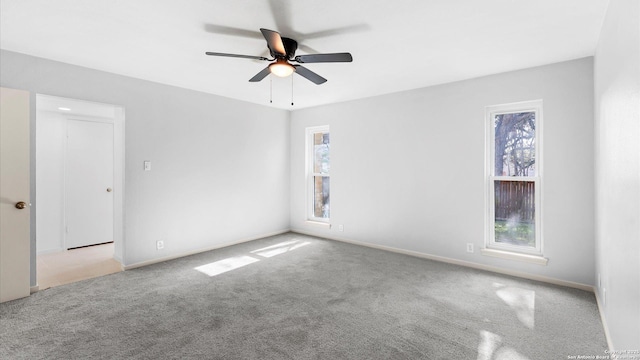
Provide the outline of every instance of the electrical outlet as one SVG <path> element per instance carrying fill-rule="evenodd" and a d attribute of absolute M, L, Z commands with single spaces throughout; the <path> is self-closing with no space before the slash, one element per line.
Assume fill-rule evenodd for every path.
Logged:
<path fill-rule="evenodd" d="M 467 251 L 468 253 L 472 253 L 474 252 L 474 248 L 473 243 L 467 243 Z"/>
<path fill-rule="evenodd" d="M 158 250 L 162 250 L 164 247 L 164 241 L 157 241 L 156 245 L 157 249 Z"/>
<path fill-rule="evenodd" d="M 344 226 L 341 224 L 339 226 L 338 224 L 338 229 L 341 233 L 342 232 L 344 231 Z"/>

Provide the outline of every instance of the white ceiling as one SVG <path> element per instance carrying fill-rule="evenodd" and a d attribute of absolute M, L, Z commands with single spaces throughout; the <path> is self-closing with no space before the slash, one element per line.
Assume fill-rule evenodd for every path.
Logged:
<path fill-rule="evenodd" d="M 336 0 L 310 1 L 276 0 L 240 0 L 228 1 L 194 0 L 177 1 L 161 0 L 0 0 L 0 48 L 147 80 L 196 90 L 283 109 L 295 109 L 395 92 L 589 56 L 593 55 L 609 0 Z M 264 68 L 267 63 L 254 60 L 204 56 L 205 51 L 268 56 L 265 41 L 258 29 L 262 27 L 277 31 L 300 42 L 298 54 L 312 53 L 351 52 L 355 61 L 350 63 L 307 64 L 306 67 L 328 79 L 324 85 L 316 85 L 299 76 L 294 76 L 294 98 L 295 106 L 291 106 L 291 78 L 273 78 L 273 104 L 269 103 L 269 77 L 258 83 L 249 83 L 248 79 Z"/>
<path fill-rule="evenodd" d="M 85 101 L 46 95 L 38 94 L 36 100 L 36 109 L 39 111 L 45 111 L 59 113 L 65 115 L 77 115 L 102 118 L 110 119 L 114 119 L 116 115 L 116 108 L 112 105 Z"/>

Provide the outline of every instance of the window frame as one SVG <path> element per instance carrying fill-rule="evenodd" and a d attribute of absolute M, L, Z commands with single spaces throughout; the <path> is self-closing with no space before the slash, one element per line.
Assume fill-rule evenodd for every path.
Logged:
<path fill-rule="evenodd" d="M 489 106 L 485 107 L 485 141 L 486 145 L 485 154 L 485 215 L 486 219 L 485 224 L 486 231 L 485 238 L 485 245 L 486 249 L 502 251 L 511 253 L 542 256 L 544 251 L 542 234 L 543 228 L 542 198 L 543 178 L 543 100 L 537 100 Z M 535 247 L 526 246 L 495 242 L 495 181 L 518 181 L 533 182 L 535 190 L 534 198 L 535 204 Z M 535 112 L 535 176 L 495 176 L 495 128 L 494 119 L 496 115 L 518 113 Z"/>
<path fill-rule="evenodd" d="M 329 225 L 331 213 L 329 213 L 329 218 L 317 217 L 315 215 L 314 208 L 315 202 L 314 189 L 315 191 L 314 177 L 319 176 L 324 177 L 328 177 L 330 182 L 331 175 L 330 177 L 331 170 L 327 173 L 315 173 L 314 168 L 315 155 L 314 148 L 314 135 L 318 133 L 330 133 L 330 129 L 329 125 L 323 125 L 306 128 L 306 137 L 305 135 L 306 143 L 306 158 L 305 162 L 306 172 L 306 194 L 307 192 L 306 200 L 306 220 L 309 222 L 314 222 Z"/>

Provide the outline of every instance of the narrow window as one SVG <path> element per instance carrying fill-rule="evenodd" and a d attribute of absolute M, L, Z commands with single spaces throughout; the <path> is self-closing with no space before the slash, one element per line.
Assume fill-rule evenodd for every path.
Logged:
<path fill-rule="evenodd" d="M 488 174 L 488 233 L 487 247 L 503 250 L 535 254 L 542 254 L 540 187 L 542 182 L 541 169 L 541 144 L 542 100 L 505 105 L 487 107 L 488 150 L 487 154 Z"/>
<path fill-rule="evenodd" d="M 308 191 L 309 195 L 308 219 L 314 221 L 329 222 L 330 214 L 330 135 L 328 126 L 307 128 L 307 141 Z"/>

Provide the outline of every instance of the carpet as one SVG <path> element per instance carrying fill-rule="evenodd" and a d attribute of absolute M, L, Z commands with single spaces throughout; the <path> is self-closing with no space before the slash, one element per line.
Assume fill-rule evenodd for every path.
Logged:
<path fill-rule="evenodd" d="M 27 298 L 0 304 L 0 359 L 519 359 L 565 359 L 570 355 L 603 355 L 607 346 L 595 299 L 592 293 L 339 242 L 292 233 L 287 233 L 136 269 L 40 291 Z"/>

